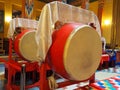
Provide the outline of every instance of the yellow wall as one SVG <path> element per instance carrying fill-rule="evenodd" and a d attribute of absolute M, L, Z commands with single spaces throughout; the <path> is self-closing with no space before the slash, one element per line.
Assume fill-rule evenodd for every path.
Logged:
<path fill-rule="evenodd" d="M 6 38 L 7 37 L 7 33 L 9 25 L 9 22 L 6 22 L 6 17 L 10 16 L 8 17 L 12 18 L 12 11 L 13 9 L 17 10 L 21 10 L 22 12 L 22 0 L 0 0 L 0 10 L 4 10 L 4 33 L 0 33 L 0 36 L 4 36 Z M 33 16 L 35 17 L 33 17 L 35 20 L 36 16 L 40 15 L 40 12 L 42 8 L 42 7 L 46 4 L 37 0 L 34 0 L 34 7 Z"/>
<path fill-rule="evenodd" d="M 89 8 L 89 10 L 93 11 L 97 16 L 98 8 L 98 1 L 94 1 L 96 2 L 90 3 Z"/>
<path fill-rule="evenodd" d="M 102 31 L 100 32 L 102 32 L 102 36 L 105 37 L 107 43 L 110 44 L 111 38 L 111 27 L 112 15 L 113 1 L 114 0 L 103 0 L 105 1 L 103 9 L 102 20 L 102 26 L 101 27 Z M 90 5 L 89 9 L 95 13 L 97 16 L 98 8 L 98 1 L 94 1 L 96 2 L 90 3 Z M 110 23 L 109 25 L 105 25 L 105 23 L 103 23 L 107 20 L 111 22 Z"/>
<path fill-rule="evenodd" d="M 106 42 L 109 44 L 110 44 L 111 38 L 111 27 L 112 17 L 112 13 L 113 9 L 112 11 L 113 7 L 113 0 L 105 0 L 105 3 L 103 11 L 102 20 L 102 35 L 106 38 Z M 109 23 L 107 26 L 105 23 L 106 20 L 110 22 Z"/>

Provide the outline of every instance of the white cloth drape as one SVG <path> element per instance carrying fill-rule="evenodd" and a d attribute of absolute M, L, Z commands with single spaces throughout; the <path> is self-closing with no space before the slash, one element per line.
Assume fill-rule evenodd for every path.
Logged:
<path fill-rule="evenodd" d="M 11 20 L 10 23 L 7 35 L 8 38 L 13 38 L 13 35 L 15 31 L 16 27 L 20 27 L 29 29 L 33 29 L 33 30 L 37 29 L 38 25 L 38 21 L 29 19 L 21 18 L 15 18 Z"/>

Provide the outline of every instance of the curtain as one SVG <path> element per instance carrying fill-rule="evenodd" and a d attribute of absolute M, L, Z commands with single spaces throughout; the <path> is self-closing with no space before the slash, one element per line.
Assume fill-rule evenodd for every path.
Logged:
<path fill-rule="evenodd" d="M 112 18 L 113 16 L 112 21 L 112 30 L 111 30 L 112 32 L 111 35 L 112 33 L 111 38 L 111 46 L 113 49 L 117 46 L 116 45 L 120 47 L 120 0 L 113 0 L 113 13 Z"/>

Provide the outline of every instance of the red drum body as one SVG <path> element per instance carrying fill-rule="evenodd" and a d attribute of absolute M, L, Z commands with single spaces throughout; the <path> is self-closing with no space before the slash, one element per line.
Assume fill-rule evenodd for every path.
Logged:
<path fill-rule="evenodd" d="M 50 64 L 53 70 L 58 74 L 67 79 L 81 81 L 89 79 L 95 72 L 99 65 L 102 51 L 102 46 L 100 37 L 96 31 L 91 27 L 87 25 L 78 24 L 74 23 L 68 23 L 70 24 L 66 24 L 63 26 L 57 31 L 53 34 L 53 42 L 50 48 L 49 53 L 50 60 Z"/>
<path fill-rule="evenodd" d="M 37 44 L 35 39 L 35 35 L 36 31 L 34 30 L 25 30 L 23 31 L 19 34 L 16 36 L 14 43 L 14 49 L 15 51 L 18 55 L 26 60 L 30 61 L 34 61 L 37 60 L 37 55 L 36 57 L 37 51 Z"/>

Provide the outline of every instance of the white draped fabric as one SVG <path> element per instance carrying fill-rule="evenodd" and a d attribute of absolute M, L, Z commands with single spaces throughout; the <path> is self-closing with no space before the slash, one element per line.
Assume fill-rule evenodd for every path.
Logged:
<path fill-rule="evenodd" d="M 15 18 L 11 20 L 10 23 L 7 36 L 9 38 L 13 38 L 13 35 L 15 31 L 16 27 L 20 27 L 30 29 L 36 30 L 38 26 L 38 21 L 34 20 L 27 19 L 23 18 Z"/>

